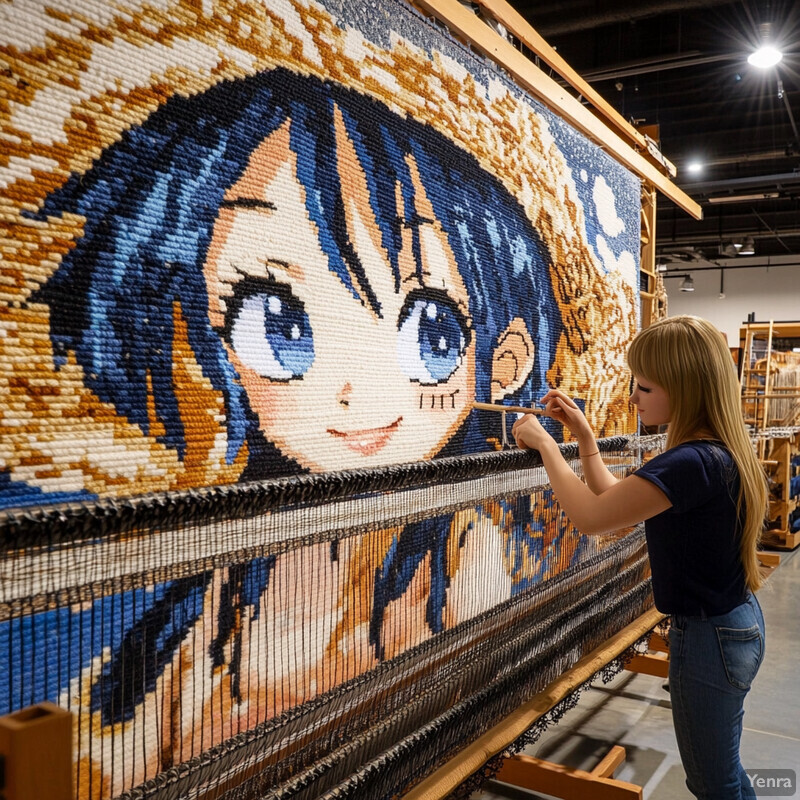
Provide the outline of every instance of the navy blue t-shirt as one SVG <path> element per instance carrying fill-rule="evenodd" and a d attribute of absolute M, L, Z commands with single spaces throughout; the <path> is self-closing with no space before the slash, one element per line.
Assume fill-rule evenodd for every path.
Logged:
<path fill-rule="evenodd" d="M 692 616 L 725 614 L 746 600 L 746 583 L 740 555 L 741 525 L 737 515 L 739 476 L 736 465 L 727 449 L 719 443 L 704 440 L 683 443 L 655 457 L 636 471 L 636 475 L 651 482 L 663 491 L 672 504 L 671 508 L 646 521 L 645 528 L 651 567 L 655 605 L 661 613 Z"/>

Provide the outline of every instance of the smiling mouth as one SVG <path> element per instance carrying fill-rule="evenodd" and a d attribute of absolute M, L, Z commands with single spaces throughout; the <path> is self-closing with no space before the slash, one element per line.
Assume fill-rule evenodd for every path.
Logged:
<path fill-rule="evenodd" d="M 389 441 L 401 423 L 403 417 L 399 418 L 389 425 L 384 427 L 367 429 L 348 432 L 344 432 L 328 428 L 327 433 L 342 440 L 348 448 L 364 456 L 372 455 L 382 449 Z"/>

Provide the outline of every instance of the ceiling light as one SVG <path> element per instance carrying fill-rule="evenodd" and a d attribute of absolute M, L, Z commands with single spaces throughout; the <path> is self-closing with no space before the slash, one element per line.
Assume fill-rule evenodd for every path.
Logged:
<path fill-rule="evenodd" d="M 695 289 L 692 277 L 688 274 L 686 274 L 683 279 L 679 287 L 680 291 L 687 292 L 691 292 Z"/>
<path fill-rule="evenodd" d="M 755 255 L 754 242 L 753 237 L 746 237 L 740 250 L 740 255 Z"/>
<path fill-rule="evenodd" d="M 691 174 L 697 174 L 703 171 L 703 163 L 696 161 L 692 161 L 687 166 L 687 171 Z"/>
<path fill-rule="evenodd" d="M 782 52 L 772 45 L 765 44 L 749 56 L 747 60 L 752 65 L 762 69 L 766 69 L 774 66 L 782 60 L 783 56 Z"/>
<path fill-rule="evenodd" d="M 667 264 L 663 262 L 660 262 L 655 265 L 656 272 L 659 273 L 666 273 L 668 269 L 668 268 Z"/>
<path fill-rule="evenodd" d="M 728 257 L 736 257 L 738 254 L 741 246 L 733 242 L 728 241 L 726 242 L 721 242 L 719 249 L 720 255 Z"/>

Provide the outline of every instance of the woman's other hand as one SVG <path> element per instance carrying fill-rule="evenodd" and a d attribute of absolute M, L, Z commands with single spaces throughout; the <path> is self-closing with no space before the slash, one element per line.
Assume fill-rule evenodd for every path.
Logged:
<path fill-rule="evenodd" d="M 550 435 L 544 428 L 534 414 L 525 414 L 515 421 L 512 427 L 512 433 L 518 447 L 522 449 L 531 449 L 540 450 L 549 443 L 554 443 L 553 439 Z"/>

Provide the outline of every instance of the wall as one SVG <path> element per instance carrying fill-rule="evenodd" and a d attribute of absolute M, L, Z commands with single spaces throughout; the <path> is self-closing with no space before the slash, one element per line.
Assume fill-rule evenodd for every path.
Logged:
<path fill-rule="evenodd" d="M 724 277 L 724 298 L 720 298 L 720 270 L 699 270 L 691 273 L 695 284 L 695 292 L 683 292 L 679 290 L 681 279 L 669 277 L 665 282 L 668 295 L 668 315 L 692 314 L 706 318 L 727 334 L 729 346 L 737 346 L 739 329 L 750 313 L 754 312 L 756 321 L 781 320 L 800 320 L 800 266 L 775 266 L 749 269 L 726 269 Z"/>

